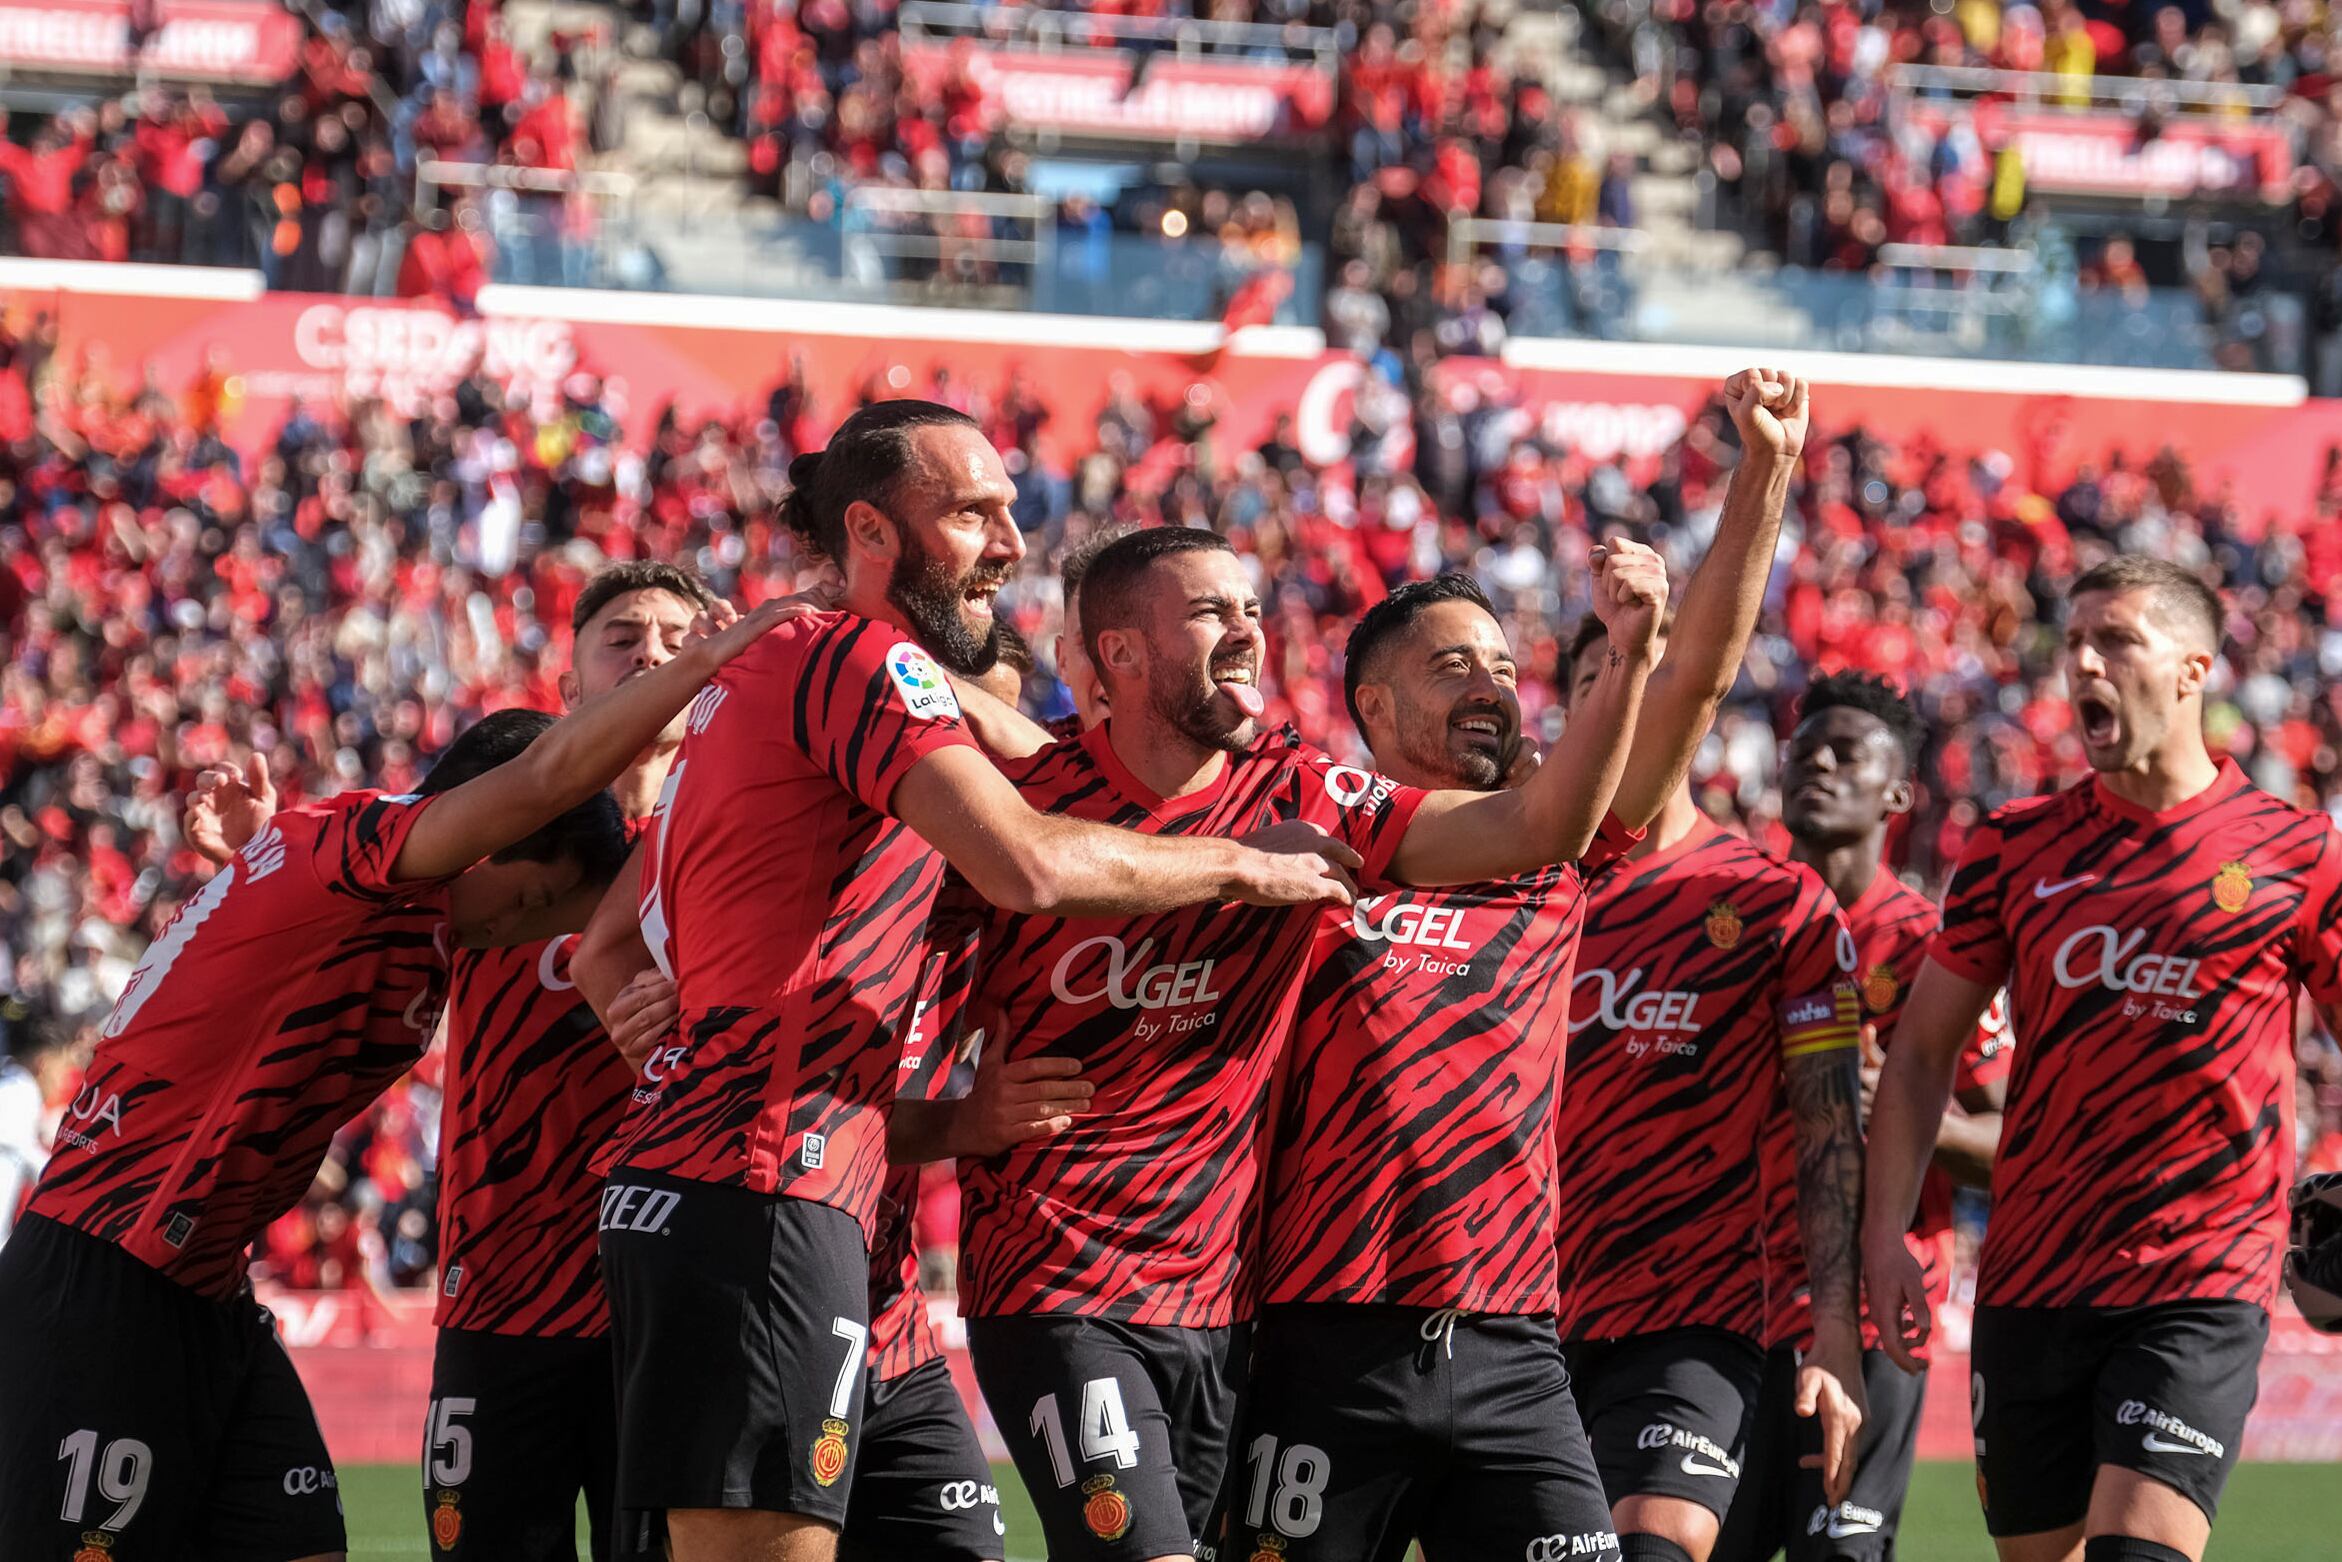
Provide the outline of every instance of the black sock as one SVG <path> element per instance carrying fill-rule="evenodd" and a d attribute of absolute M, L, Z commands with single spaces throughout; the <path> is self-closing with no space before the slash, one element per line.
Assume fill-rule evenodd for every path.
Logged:
<path fill-rule="evenodd" d="M 2191 1562 L 2185 1552 L 2150 1540 L 2118 1535 L 2091 1536 L 2085 1543 L 2084 1562 Z"/>
<path fill-rule="evenodd" d="M 1693 1562 L 1691 1554 L 1678 1544 L 1664 1537 L 1645 1533 L 1620 1534 L 1620 1562 Z M 2098 1562 L 2094 1557 L 2088 1562 Z"/>

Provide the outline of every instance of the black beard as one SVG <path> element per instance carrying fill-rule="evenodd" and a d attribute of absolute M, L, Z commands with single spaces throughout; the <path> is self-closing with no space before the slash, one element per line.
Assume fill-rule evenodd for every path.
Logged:
<path fill-rule="evenodd" d="M 893 569 L 887 589 L 887 600 L 903 613 L 920 645 L 949 671 L 965 676 L 980 676 L 990 671 L 998 660 L 1000 645 L 997 623 L 990 623 L 980 638 L 970 629 L 960 605 L 969 587 L 1006 579 L 1008 567 L 980 565 L 956 578 L 903 527 L 903 550 Z"/>
<path fill-rule="evenodd" d="M 1185 685 L 1170 689 L 1150 680 L 1148 699 L 1150 712 L 1198 746 L 1232 755 L 1244 753 L 1252 743 L 1254 723 L 1249 717 L 1233 728 L 1222 727 L 1214 704 L 1218 697 L 1217 687 L 1207 682 L 1198 694 Z"/>

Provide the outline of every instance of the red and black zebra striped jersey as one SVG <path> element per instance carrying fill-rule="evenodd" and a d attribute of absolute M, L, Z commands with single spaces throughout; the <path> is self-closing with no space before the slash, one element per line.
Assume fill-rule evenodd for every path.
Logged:
<path fill-rule="evenodd" d="M 2008 983 L 2016 1044 L 1978 1286 L 1978 1302 L 2004 1306 L 2114 1306 L 2215 1297 L 2273 1304 L 2293 1151 L 2297 990 L 2342 1001 L 2342 856 L 2332 823 L 2254 789 L 2231 760 L 2208 789 L 2177 807 L 2154 814 L 2119 799 L 2094 776 L 2060 793 L 2007 806 L 1977 831 L 1952 879 L 1931 959 L 1978 984 Z"/>
<path fill-rule="evenodd" d="M 906 1022 L 913 1008 L 942 857 L 886 810 L 896 783 L 923 759 L 953 745 L 974 748 L 942 670 L 897 628 L 851 614 L 814 614 L 778 628 L 727 667 L 689 708 L 685 737 L 643 845 L 641 914 L 645 942 L 678 986 L 679 1044 L 653 1053 L 609 1159 L 611 1165 L 825 1202 L 870 1225 L 885 1165 L 885 1129 Z"/>
<path fill-rule="evenodd" d="M 1782 1057 L 1859 1044 L 1852 939 L 1832 895 L 1812 870 L 1776 857 L 1702 819 L 1687 837 L 1664 850 L 1612 866 L 1593 880 L 1572 990 L 1572 1019 L 1558 1122 L 1560 1323 L 1564 1339 L 1612 1339 L 1695 1324 L 1758 1336 L 1764 1324 L 1760 1144 L 1778 1110 Z"/>
<path fill-rule="evenodd" d="M 446 998 L 449 942 L 444 881 L 397 884 L 389 876 L 408 833 L 431 799 L 357 791 L 279 812 L 182 908 L 147 951 L 107 1021 L 81 1091 L 65 1117 L 29 1210 L 110 1242 L 189 1289 L 223 1299 L 244 1289 L 249 1245 L 308 1190 L 335 1132 L 415 1064 L 434 1033 Z"/>
<path fill-rule="evenodd" d="M 1554 1217 L 1554 1108 L 1568 1021 L 1567 992 L 1584 912 L 1583 878 L 1639 839 L 1610 818 L 1584 861 L 1504 883 L 1377 895 L 1321 920 L 1279 1084 L 1264 1219 L 1262 1303 L 1374 1303 L 1495 1313 L 1552 1313 L 1558 1305 Z"/>
<path fill-rule="evenodd" d="M 1319 909 L 1204 905 L 1130 921 L 992 915 L 986 919 L 974 1013 L 1004 1060 L 1043 1055 L 1077 1058 L 1096 1090 L 1091 1111 L 1064 1134 L 991 1158 L 962 1160 L 962 1308 L 967 1315 L 1076 1314 L 1153 1325 L 1216 1327 L 1248 1315 L 1254 1300 L 1250 1269 L 1273 1071 L 1290 1026 Z M 1292 818 L 1318 825 L 1362 854 L 1367 879 L 1383 878 L 1424 793 L 1334 761 L 1283 732 L 1230 759 L 1211 788 L 1173 801 L 1153 796 L 1112 751 L 1109 723 L 1008 769 L 1029 802 L 1044 810 L 1158 834 L 1234 836 Z"/>
<path fill-rule="evenodd" d="M 1861 1011 L 1883 1049 L 1892 1045 L 1894 1030 L 1941 919 L 1935 904 L 1882 868 L 1846 915 L 1855 943 Z M 1767 1317 L 1764 1344 L 1811 1348 L 1811 1314 L 1795 1185 L 1796 1142 L 1785 1099 L 1765 1138 L 1763 1171 L 1766 1206 L 1765 1242 Z M 1931 1305 L 1940 1310 L 1947 1298 L 1953 1239 L 1953 1184 L 1947 1173 L 1932 1164 L 1925 1173 L 1908 1243 L 1922 1268 Z M 1963 1093 L 2006 1078 L 2010 1064 L 2004 1005 L 1997 996 L 1959 1057 L 1955 1088 Z M 1877 1330 L 1866 1314 L 1862 1323 L 1864 1348 L 1877 1345 Z"/>
<path fill-rule="evenodd" d="M 623 1115 L 633 1075 L 568 974 L 574 935 L 524 945 L 456 952 L 449 998 L 447 1070 L 441 1125 L 438 1202 L 441 1272 L 436 1327 L 535 1337 L 592 1337 L 609 1331 L 609 1314 L 599 1270 L 596 1223 L 602 1181 L 590 1165 Z M 629 839 L 639 839 L 649 823 L 629 820 Z"/>
<path fill-rule="evenodd" d="M 942 1343 L 931 1319 L 928 1297 L 920 1285 L 916 1230 L 923 1166 L 890 1166 L 883 1181 L 869 1243 L 870 1269 L 868 1369 L 877 1380 L 893 1380 L 942 1357 Z M 939 918 L 932 930 L 933 947 L 898 1065 L 895 1100 L 941 1100 L 952 1075 L 960 1040 L 959 1023 L 978 931 L 971 917 Z"/>

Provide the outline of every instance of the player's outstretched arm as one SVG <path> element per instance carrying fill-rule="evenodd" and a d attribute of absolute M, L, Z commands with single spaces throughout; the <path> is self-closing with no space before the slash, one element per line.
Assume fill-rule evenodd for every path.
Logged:
<path fill-rule="evenodd" d="M 1721 393 L 1740 436 L 1744 454 L 1729 481 L 1715 536 L 1682 593 L 1666 655 L 1648 681 L 1631 750 L 1610 811 L 1631 830 L 1646 826 L 1680 786 L 1719 707 L 1733 686 L 1760 613 L 1791 485 L 1810 422 L 1810 390 L 1804 379 L 1770 368 L 1752 368 L 1724 381 Z"/>
<path fill-rule="evenodd" d="M 962 718 L 984 750 L 998 760 L 1024 759 L 1054 741 L 1048 729 L 1013 705 L 969 679 L 955 676 L 950 679 Z"/>
<path fill-rule="evenodd" d="M 1361 865 L 1357 854 L 1329 837 L 1280 837 L 1266 849 L 1219 838 L 1157 837 L 1036 812 L 994 766 L 972 747 L 943 748 L 919 761 L 894 787 L 890 810 L 938 850 L 981 897 L 1010 911 L 1071 917 L 1141 915 L 1202 902 L 1239 901 L 1259 905 L 1350 904 L 1354 892 L 1347 873 Z"/>
<path fill-rule="evenodd" d="M 1392 872 L 1402 882 L 1422 886 L 1483 882 L 1532 872 L 1580 857 L 1591 845 L 1611 805 L 1636 731 L 1644 690 L 1656 658 L 1656 640 L 1668 591 L 1664 566 L 1652 549 L 1624 541 L 1611 548 L 1595 550 L 1594 606 L 1607 628 L 1605 665 L 1594 686 L 1574 709 L 1568 739 L 1519 786 L 1496 792 L 1445 790 L 1430 793 L 1417 809 L 1393 859 Z"/>
<path fill-rule="evenodd" d="M 1952 1090 L 1959 1054 L 1993 995 L 1993 988 L 1967 979 L 1930 958 L 1913 987 L 1881 1071 L 1868 1136 L 1862 1252 L 1871 1315 L 1880 1330 L 1882 1346 L 1907 1373 L 1923 1370 L 1916 1352 L 1925 1346 L 1933 1326 L 1921 1271 L 1904 1241 Z"/>
<path fill-rule="evenodd" d="M 1787 1056 L 1783 1062 L 1784 1086 L 1797 1146 L 1796 1193 L 1811 1299 L 1815 1346 L 1799 1365 L 1796 1408 L 1800 1417 L 1819 1417 L 1823 1451 L 1805 1461 L 1820 1467 L 1826 1499 L 1833 1505 L 1844 1500 L 1853 1478 L 1857 1435 L 1866 1410 L 1861 1372 L 1859 1235 L 1862 1201 L 1862 1143 L 1859 1116 L 1859 1049 L 1851 1043 Z"/>
<path fill-rule="evenodd" d="M 810 610 L 789 598 L 769 602 L 712 635 L 690 642 L 670 661 L 585 702 L 554 724 L 516 758 L 445 792 L 415 819 L 392 870 L 396 880 L 417 881 L 446 878 L 517 842 L 608 785 L 650 745 L 714 673 L 776 625 Z"/>

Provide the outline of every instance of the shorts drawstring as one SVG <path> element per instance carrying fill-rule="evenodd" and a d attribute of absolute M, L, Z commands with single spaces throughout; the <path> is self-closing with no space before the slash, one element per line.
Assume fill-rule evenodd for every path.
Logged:
<path fill-rule="evenodd" d="M 1428 1369 L 1431 1364 L 1432 1345 L 1441 1345 L 1447 1359 L 1453 1359 L 1453 1336 L 1457 1322 L 1467 1315 L 1465 1310 L 1457 1308 L 1442 1308 L 1429 1313 L 1424 1319 L 1419 1329 L 1419 1337 L 1425 1344 L 1418 1363 L 1421 1368 Z"/>

